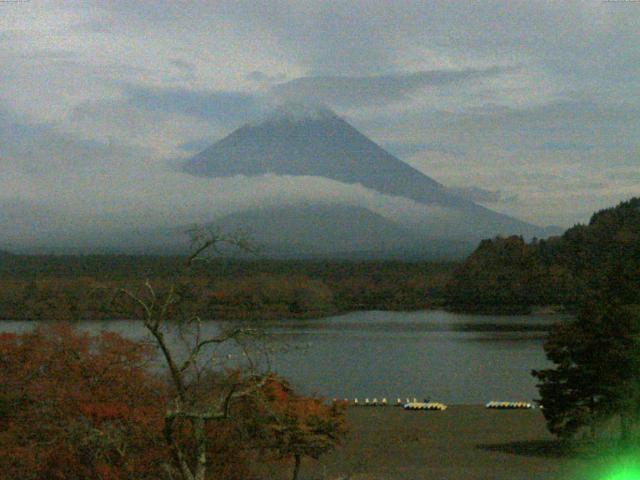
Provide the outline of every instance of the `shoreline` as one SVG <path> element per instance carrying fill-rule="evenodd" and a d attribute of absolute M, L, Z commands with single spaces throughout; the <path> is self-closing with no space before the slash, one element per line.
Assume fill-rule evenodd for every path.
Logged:
<path fill-rule="evenodd" d="M 538 306 L 527 311 L 518 310 L 510 311 L 491 311 L 467 309 L 459 309 L 445 305 L 435 304 L 437 305 L 400 308 L 381 308 L 369 307 L 349 309 L 339 309 L 328 311 L 310 311 L 299 314 L 279 311 L 258 314 L 254 312 L 244 312 L 240 315 L 234 315 L 229 311 L 212 318 L 202 318 L 203 321 L 215 321 L 228 322 L 239 321 L 272 322 L 296 320 L 318 320 L 361 312 L 388 312 L 407 313 L 425 311 L 439 311 L 463 315 L 492 316 L 550 316 L 566 314 L 569 312 L 558 306 Z M 28 322 L 44 322 L 67 321 L 71 323 L 97 321 L 101 322 L 120 321 L 127 321 L 132 319 L 113 317 L 64 319 L 60 320 L 45 318 L 8 318 L 0 316 L 0 323 L 21 321 Z"/>

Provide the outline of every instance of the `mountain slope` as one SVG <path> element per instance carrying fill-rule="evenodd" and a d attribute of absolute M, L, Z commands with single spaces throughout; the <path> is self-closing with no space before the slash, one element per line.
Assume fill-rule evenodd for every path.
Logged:
<path fill-rule="evenodd" d="M 294 107 L 289 106 L 276 112 L 261 123 L 245 125 L 191 159 L 185 166 L 185 171 L 195 175 L 218 177 L 241 175 L 253 176 L 267 174 L 320 176 L 350 184 L 358 183 L 382 193 L 402 196 L 424 203 L 434 203 L 446 205 L 460 205 L 467 202 L 447 191 L 445 187 L 387 152 L 328 109 L 319 109 L 306 112 L 297 112 Z"/>
<path fill-rule="evenodd" d="M 451 209 L 460 225 L 444 221 L 437 238 L 479 239 L 495 235 L 518 234 L 528 237 L 546 237 L 549 233 L 545 229 L 490 210 L 456 194 L 434 180 L 393 156 L 328 109 L 306 107 L 298 105 L 287 105 L 279 109 L 262 121 L 245 125 L 187 161 L 182 169 L 193 175 L 213 177 L 228 177 L 237 175 L 256 176 L 267 174 L 323 177 L 347 184 L 359 184 L 379 193 L 409 199 L 421 204 Z M 446 224 L 456 227 L 447 233 Z"/>
<path fill-rule="evenodd" d="M 285 206 L 253 209 L 222 218 L 215 223 L 226 231 L 246 231 L 259 244 L 268 248 L 288 246 L 302 252 L 361 251 L 387 251 L 393 248 L 415 244 L 417 237 L 401 226 L 361 207 L 338 205 L 305 204 L 297 206 Z"/>
<path fill-rule="evenodd" d="M 229 215 L 214 223 L 224 231 L 235 231 L 246 232 L 262 254 L 269 256 L 283 257 L 318 256 L 342 256 L 362 258 L 418 258 L 441 259 L 462 258 L 472 251 L 475 244 L 466 242 L 455 242 L 434 238 L 426 238 L 417 231 L 412 230 L 361 207 L 345 205 L 327 204 L 308 204 L 258 208 Z"/>

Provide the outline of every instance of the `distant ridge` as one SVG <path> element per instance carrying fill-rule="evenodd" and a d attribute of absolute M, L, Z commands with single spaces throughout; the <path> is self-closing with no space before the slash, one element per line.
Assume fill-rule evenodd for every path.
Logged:
<path fill-rule="evenodd" d="M 259 246 L 273 249 L 292 248 L 299 252 L 364 251 L 387 251 L 415 244 L 418 240 L 417 235 L 396 223 L 361 207 L 331 204 L 300 204 L 302 205 L 258 208 L 227 216 L 214 223 L 225 231 L 246 231 Z"/>
<path fill-rule="evenodd" d="M 364 208 L 349 205 L 307 204 L 257 208 L 229 215 L 215 222 L 215 226 L 225 231 L 247 232 L 259 255 L 274 258 L 336 258 L 359 259 L 383 258 L 445 260 L 462 259 L 474 249 L 476 243 L 425 237 L 418 232 L 383 217 Z"/>

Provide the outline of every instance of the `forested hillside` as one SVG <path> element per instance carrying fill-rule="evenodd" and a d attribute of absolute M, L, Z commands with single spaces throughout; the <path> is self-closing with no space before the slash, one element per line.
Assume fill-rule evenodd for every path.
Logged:
<path fill-rule="evenodd" d="M 634 198 L 615 207 L 596 212 L 592 217 L 588 225 L 577 225 L 568 230 L 561 236 L 527 243 L 520 237 L 497 238 L 483 241 L 467 260 L 455 271 L 446 289 L 446 301 L 456 309 L 470 311 L 526 311 L 536 305 L 564 305 L 570 307 L 590 295 L 613 295 L 624 303 L 638 303 L 640 296 L 640 198 Z"/>
<path fill-rule="evenodd" d="M 185 257 L 106 255 L 84 256 L 41 256 L 9 255 L 0 259 L 0 319 L 68 319 L 66 320 L 115 318 L 120 314 L 112 308 L 111 299 L 116 289 L 123 286 L 134 287 L 149 279 L 160 292 L 177 282 L 181 294 L 203 318 L 233 318 L 254 319 L 320 316 L 354 310 L 408 310 L 423 309 L 442 303 L 444 289 L 455 263 L 381 261 L 344 261 L 250 260 L 220 258 L 198 264 L 185 270 Z"/>

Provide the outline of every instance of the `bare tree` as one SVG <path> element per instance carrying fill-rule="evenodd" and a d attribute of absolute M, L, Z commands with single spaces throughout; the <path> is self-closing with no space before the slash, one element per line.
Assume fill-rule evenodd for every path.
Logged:
<path fill-rule="evenodd" d="M 245 252 L 256 252 L 255 243 L 251 241 L 247 232 L 239 231 L 230 233 L 226 233 L 214 226 L 209 226 L 195 225 L 185 232 L 189 235 L 191 243 L 191 252 L 187 258 L 186 264 L 187 268 L 192 267 L 195 262 L 199 260 L 206 260 L 210 254 L 220 255 L 224 247 L 229 247 L 233 249 Z"/>
<path fill-rule="evenodd" d="M 255 394 L 265 383 L 267 376 L 258 372 L 248 345 L 259 336 L 255 328 L 231 327 L 208 335 L 204 332 L 202 319 L 196 314 L 178 312 L 181 299 L 173 286 L 161 293 L 157 292 L 148 279 L 139 292 L 121 288 L 117 294 L 127 299 L 129 313 L 137 317 L 151 336 L 154 343 L 160 350 L 162 359 L 168 370 L 173 398 L 164 415 L 164 438 L 171 453 L 171 461 L 164 466 L 169 480 L 205 480 L 207 472 L 207 423 L 228 418 L 230 414 L 230 407 L 235 400 Z M 202 259 L 207 251 L 216 251 L 223 243 L 247 250 L 248 245 L 242 236 L 224 236 L 213 230 L 200 228 L 191 230 L 192 242 L 192 252 L 187 259 L 186 266 L 191 267 L 196 260 Z M 212 348 L 233 344 L 243 360 L 244 367 L 243 374 L 226 372 L 222 370 L 223 358 L 227 358 L 230 354 L 220 355 L 212 352 Z M 181 345 L 171 340 L 174 332 L 178 332 Z M 218 382 L 212 386 L 211 378 L 218 378 Z"/>

